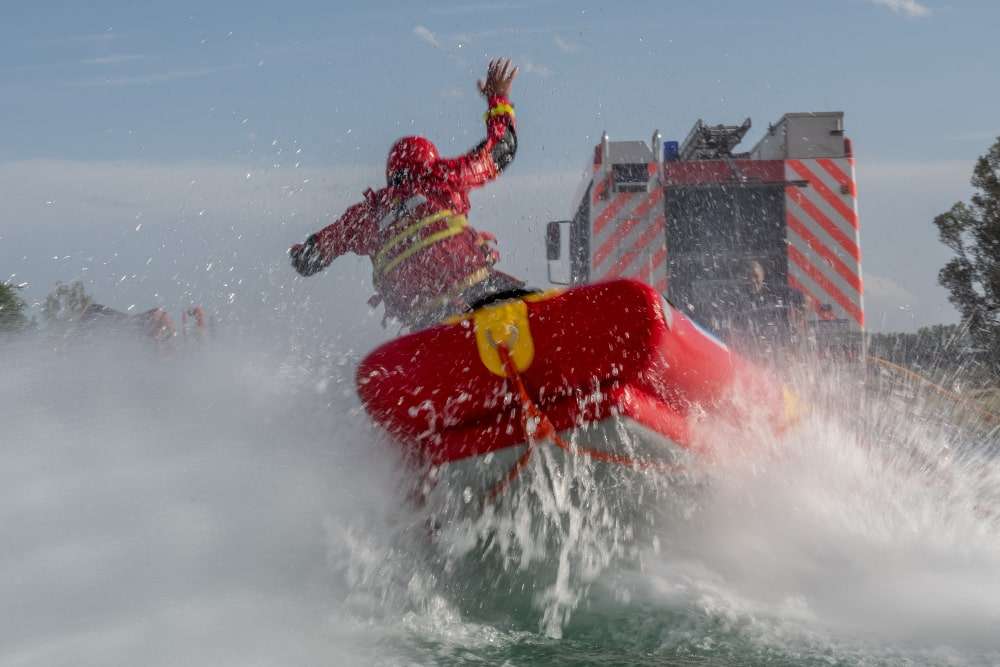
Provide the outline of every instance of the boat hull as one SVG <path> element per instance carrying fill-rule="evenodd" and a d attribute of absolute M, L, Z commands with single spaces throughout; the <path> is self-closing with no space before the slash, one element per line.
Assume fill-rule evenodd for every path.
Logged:
<path fill-rule="evenodd" d="M 531 420 L 526 419 L 525 400 L 535 406 L 561 435 L 564 451 L 607 465 L 641 469 L 666 468 L 712 449 L 702 435 L 705 422 L 764 422 L 780 430 L 790 419 L 788 392 L 768 374 L 743 360 L 640 282 L 621 280 L 504 302 L 387 343 L 369 354 L 358 367 L 358 390 L 366 410 L 420 467 L 453 471 L 457 484 L 470 487 L 475 494 L 490 492 L 533 442 Z M 527 395 L 518 395 L 512 372 L 516 374 Z M 509 353 L 509 365 L 505 366 L 499 350 Z M 751 395 L 752 401 L 733 399 Z"/>

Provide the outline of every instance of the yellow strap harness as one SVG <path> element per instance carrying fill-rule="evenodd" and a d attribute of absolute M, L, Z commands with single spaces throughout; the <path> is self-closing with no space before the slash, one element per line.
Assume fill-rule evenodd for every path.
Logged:
<path fill-rule="evenodd" d="M 373 261 L 376 277 L 386 274 L 408 258 L 434 244 L 462 233 L 468 226 L 467 218 L 463 215 L 457 215 L 448 210 L 444 210 L 421 219 L 389 238 L 380 249 Z M 419 232 L 443 219 L 448 224 L 446 228 L 422 238 L 417 239 L 400 252 L 390 257 L 393 250 L 398 246 L 413 239 Z"/>

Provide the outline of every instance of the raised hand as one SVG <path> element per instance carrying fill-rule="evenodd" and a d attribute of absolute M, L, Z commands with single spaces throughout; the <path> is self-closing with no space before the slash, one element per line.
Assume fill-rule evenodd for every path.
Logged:
<path fill-rule="evenodd" d="M 477 81 L 479 92 L 486 97 L 496 96 L 509 97 L 510 90 L 512 82 L 518 72 L 518 68 L 513 66 L 509 58 L 501 58 L 490 61 L 485 82 L 481 80 Z"/>

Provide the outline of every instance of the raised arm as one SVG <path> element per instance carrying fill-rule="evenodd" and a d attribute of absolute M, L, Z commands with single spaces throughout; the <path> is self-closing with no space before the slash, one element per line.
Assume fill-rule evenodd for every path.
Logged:
<path fill-rule="evenodd" d="M 298 273 L 304 276 L 310 276 L 325 268 L 337 257 L 350 252 L 365 254 L 374 238 L 377 228 L 370 215 L 370 201 L 365 201 L 350 207 L 338 220 L 319 231 L 309 236 L 305 243 L 294 245 L 289 251 L 292 265 Z"/>
<path fill-rule="evenodd" d="M 481 186 L 497 177 L 514 159 L 517 148 L 517 141 L 514 110 L 509 101 L 510 86 L 518 71 L 508 60 L 495 60 L 490 63 L 486 80 L 477 82 L 480 93 L 488 99 L 488 109 L 485 116 L 487 133 L 486 139 L 467 154 L 457 158 L 439 160 L 428 177 L 438 183 L 445 183 L 453 189 L 467 189 Z"/>

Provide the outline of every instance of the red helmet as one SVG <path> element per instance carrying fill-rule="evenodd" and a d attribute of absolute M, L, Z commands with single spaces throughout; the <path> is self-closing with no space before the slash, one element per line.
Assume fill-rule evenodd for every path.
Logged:
<path fill-rule="evenodd" d="M 398 184 L 416 176 L 428 173 L 433 163 L 439 159 L 439 154 L 434 144 L 424 137 L 416 136 L 409 136 L 397 140 L 393 145 L 387 158 L 386 171 L 387 182 L 391 185 Z"/>

